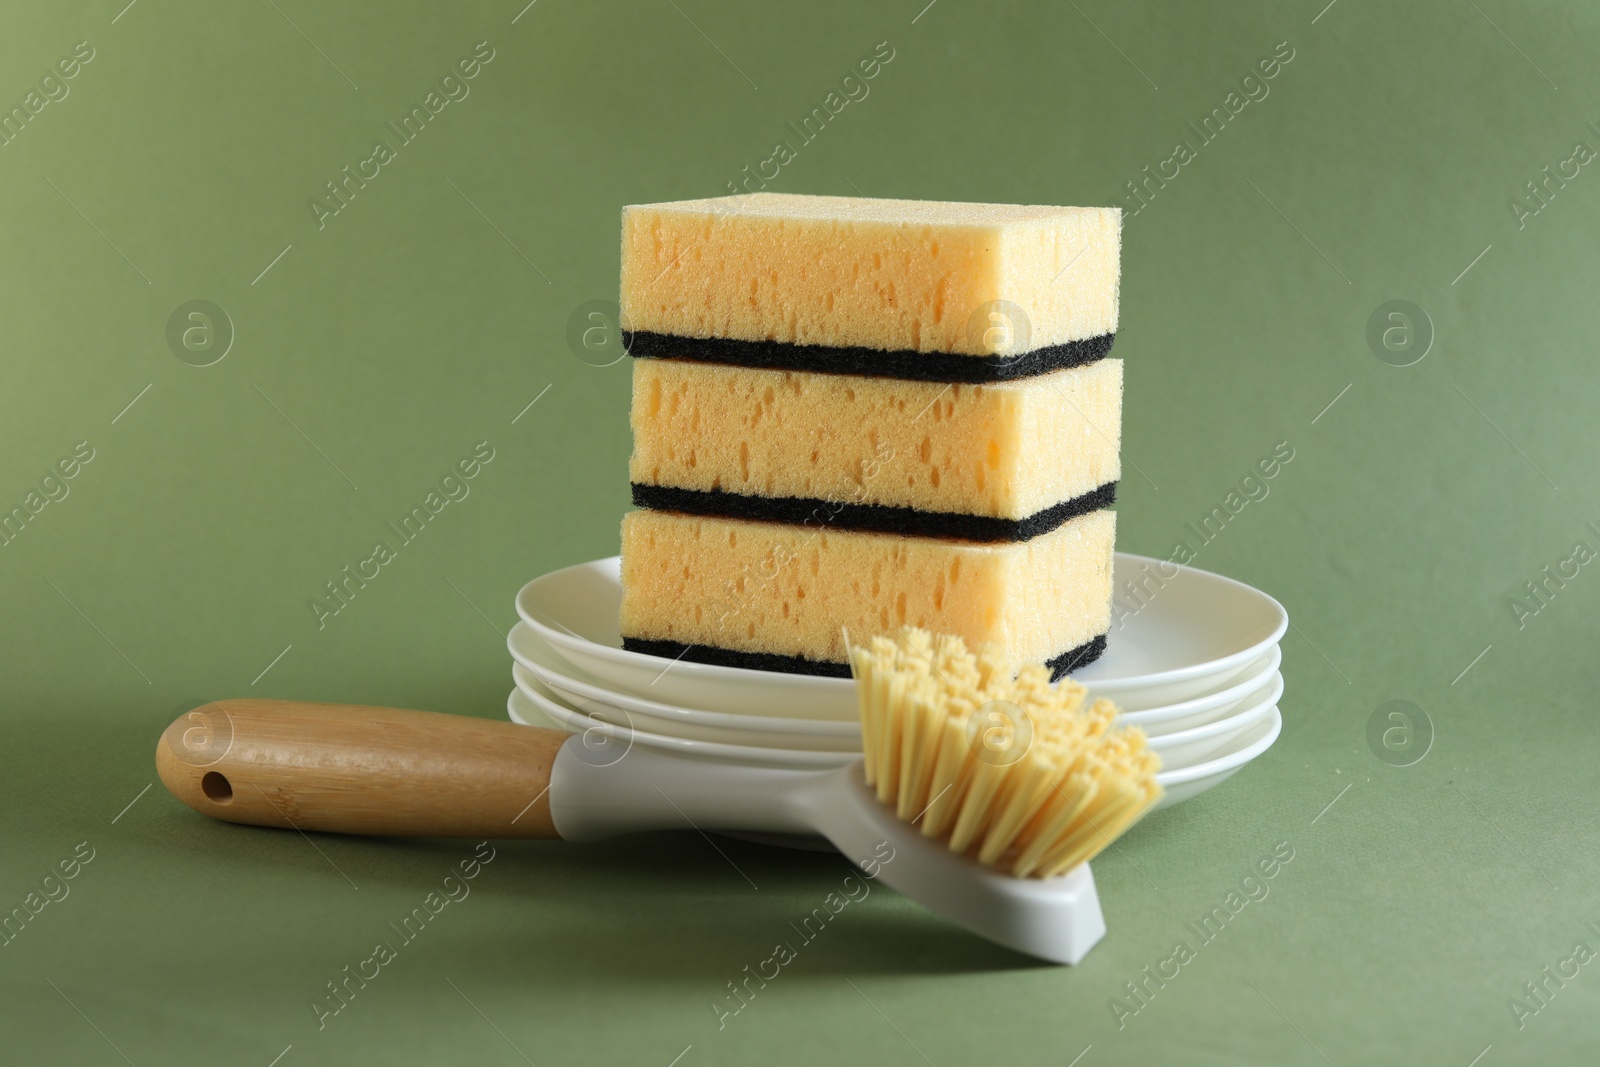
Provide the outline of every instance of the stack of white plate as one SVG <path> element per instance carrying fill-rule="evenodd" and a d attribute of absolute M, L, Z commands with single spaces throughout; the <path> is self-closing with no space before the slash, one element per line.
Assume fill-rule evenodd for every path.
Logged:
<path fill-rule="evenodd" d="M 861 742 L 852 680 L 749 670 L 651 656 L 623 650 L 618 630 L 620 590 L 618 558 L 612 557 L 553 572 L 525 585 L 516 599 L 520 621 L 507 636 L 516 684 L 507 707 L 511 718 L 520 723 L 555 726 L 625 750 L 636 745 L 689 758 L 780 768 L 830 768 L 858 757 Z M 1242 583 L 1204 571 L 1119 552 L 1115 562 L 1115 587 L 1124 590 L 1105 655 L 1074 675 L 1096 697 L 1111 698 L 1123 710 L 1122 721 L 1142 727 L 1162 760 L 1163 807 L 1178 803 L 1218 785 L 1272 745 L 1281 730 L 1280 642 L 1288 617 L 1278 601 Z"/>

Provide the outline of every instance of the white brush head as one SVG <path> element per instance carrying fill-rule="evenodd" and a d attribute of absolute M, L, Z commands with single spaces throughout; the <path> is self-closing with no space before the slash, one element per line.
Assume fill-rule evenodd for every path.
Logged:
<path fill-rule="evenodd" d="M 925 836 L 878 800 L 865 783 L 860 762 L 827 774 L 828 781 L 807 791 L 815 828 L 862 870 L 943 917 L 983 937 L 1026 954 L 1057 963 L 1076 964 L 1107 930 L 1088 863 L 1083 863 L 1064 875 L 1044 879 L 1012 877 L 949 849 L 943 842 Z"/>
<path fill-rule="evenodd" d="M 865 784 L 860 761 L 832 771 L 796 771 L 709 762 L 632 749 L 623 757 L 596 758 L 576 735 L 562 746 L 551 775 L 550 812 L 557 831 L 567 840 L 596 840 L 628 832 L 666 828 L 822 834 L 864 873 L 974 933 L 1023 953 L 1058 963 L 1076 963 L 1105 933 L 1105 925 L 1087 863 L 1063 875 L 1046 879 L 1013 877 L 950 850 L 944 842 L 926 836 L 877 799 Z"/>

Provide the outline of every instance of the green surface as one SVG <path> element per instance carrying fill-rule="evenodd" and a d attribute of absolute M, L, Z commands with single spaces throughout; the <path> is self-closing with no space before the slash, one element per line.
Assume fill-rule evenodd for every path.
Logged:
<path fill-rule="evenodd" d="M 105 2 L 8 4 L 0 15 L 0 103 L 9 108 L 81 40 L 95 55 L 0 153 L 4 336 L 0 504 L 10 509 L 83 440 L 94 454 L 0 553 L 5 759 L 0 910 L 20 906 L 83 841 L 94 858 L 0 952 L 0 1048 L 12 1063 L 624 1063 L 1205 1063 L 1591 1063 L 1600 1040 L 1600 962 L 1534 1001 L 1522 986 L 1600 939 L 1594 755 L 1596 566 L 1562 562 L 1600 550 L 1594 352 L 1600 181 L 1574 143 L 1600 150 L 1600 14 L 1592 5 L 1519 2 L 1003 3 L 733 5 L 706 0 L 358 5 Z M 626 490 L 628 367 L 588 365 L 568 348 L 567 320 L 584 302 L 615 299 L 620 205 L 719 194 L 884 40 L 895 57 L 771 185 L 789 191 L 1054 204 L 1113 202 L 1285 40 L 1294 57 L 1125 227 L 1122 356 L 1128 365 L 1121 547 L 1164 555 L 1282 441 L 1295 457 L 1195 560 L 1269 590 L 1290 608 L 1282 740 L 1224 788 L 1145 823 L 1095 865 L 1111 933 L 1077 969 L 1042 967 L 941 924 L 885 889 L 852 906 L 722 1030 L 708 1004 L 841 881 L 840 860 L 674 834 L 591 846 L 512 844 L 321 1031 L 311 1003 L 473 851 L 470 843 L 323 839 L 209 823 L 151 784 L 155 737 L 186 702 L 253 693 L 503 716 L 514 590 L 544 570 L 614 552 Z M 308 603 L 482 440 L 495 459 L 352 603 L 320 628 Z M 309 204 L 483 40 L 494 58 L 321 229 Z M 1120 1028 L 1112 1004 L 1282 842 L 1294 852 L 1268 887 Z M 1422 362 L 1396 368 L 1368 349 L 1368 317 L 1394 298 L 1422 305 L 1438 334 Z M 197 368 L 168 350 L 168 316 L 192 299 L 224 307 L 238 335 L 220 363 Z M 1397 698 L 1423 708 L 1435 737 L 1420 763 L 1392 767 L 1366 739 L 1374 709 Z M 1510 207 L 1547 165 L 1572 175 L 1535 215 Z M 1548 565 L 1571 574 L 1518 617 L 1509 602 Z"/>

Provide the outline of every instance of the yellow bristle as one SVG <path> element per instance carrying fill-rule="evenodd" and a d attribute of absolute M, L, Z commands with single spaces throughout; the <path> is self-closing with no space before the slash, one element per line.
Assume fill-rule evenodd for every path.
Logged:
<path fill-rule="evenodd" d="M 937 751 L 937 736 L 934 729 L 937 715 L 936 690 L 929 679 L 922 678 L 907 703 L 908 711 L 902 733 L 900 751 L 901 766 L 899 780 L 897 812 L 908 821 L 916 816 L 926 805 L 926 790 Z"/>
<path fill-rule="evenodd" d="M 1115 726 L 1116 706 L 1103 698 L 1088 704 L 1085 687 L 1070 680 L 1051 684 L 1048 669 L 1034 663 L 1017 669 L 985 650 L 975 656 L 959 638 L 907 628 L 850 651 L 858 687 L 867 782 L 903 819 L 919 823 L 922 832 L 983 863 L 1020 877 L 1048 877 L 1064 873 L 1098 854 L 1155 804 L 1162 792 L 1154 777 L 1160 765 L 1140 729 Z"/>
<path fill-rule="evenodd" d="M 963 784 L 972 755 L 963 724 L 957 720 L 945 719 L 938 727 L 940 742 L 939 757 L 934 770 L 933 781 L 939 783 L 933 788 L 926 811 L 923 815 L 923 834 L 934 837 L 945 837 L 965 796 Z"/>

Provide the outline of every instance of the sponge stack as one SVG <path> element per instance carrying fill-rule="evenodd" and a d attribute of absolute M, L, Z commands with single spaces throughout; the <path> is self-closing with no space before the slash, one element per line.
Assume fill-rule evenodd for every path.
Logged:
<path fill-rule="evenodd" d="M 623 520 L 621 631 L 628 649 L 734 666 L 848 676 L 848 646 L 908 624 L 953 635 L 1015 661 L 1047 661 L 1058 676 L 1099 656 L 1109 626 L 1115 489 L 1119 474 L 1122 363 L 1107 357 L 1117 326 L 1121 213 L 1117 209 L 1032 207 L 757 194 L 626 208 L 623 219 L 621 307 L 625 341 L 634 359 L 631 480 L 637 511 Z"/>

